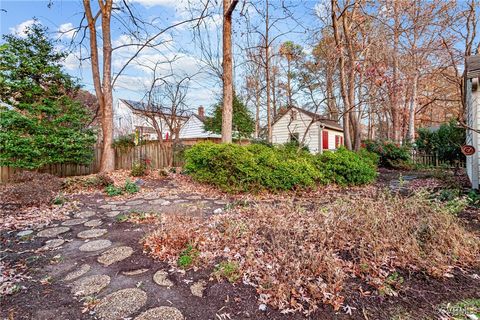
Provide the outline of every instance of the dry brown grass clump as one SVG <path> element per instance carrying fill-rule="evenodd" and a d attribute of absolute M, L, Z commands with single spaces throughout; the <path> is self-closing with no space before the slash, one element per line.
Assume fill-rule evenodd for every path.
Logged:
<path fill-rule="evenodd" d="M 331 204 L 310 211 L 287 204 L 274 205 L 262 204 L 255 207 L 242 209 L 238 212 L 215 216 L 203 221 L 196 219 L 178 216 L 165 220 L 160 231 L 147 238 L 145 244 L 154 256 L 174 263 L 188 244 L 200 251 L 199 262 L 208 264 L 220 261 L 231 261 L 237 264 L 243 274 L 243 280 L 255 286 L 262 300 L 286 312 L 301 311 L 307 314 L 315 310 L 320 302 L 330 304 L 337 310 L 344 302 L 343 292 L 345 281 L 352 276 L 359 277 L 387 294 L 395 289 L 396 270 L 424 271 L 433 276 L 442 276 L 456 266 L 465 267 L 479 266 L 480 240 L 476 235 L 464 229 L 458 219 L 442 208 L 440 204 L 433 203 L 421 194 L 407 198 L 382 193 L 368 196 L 343 196 Z"/>

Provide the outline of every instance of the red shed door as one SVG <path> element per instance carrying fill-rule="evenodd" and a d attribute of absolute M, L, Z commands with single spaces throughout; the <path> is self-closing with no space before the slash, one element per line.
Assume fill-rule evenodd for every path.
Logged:
<path fill-rule="evenodd" d="M 328 140 L 328 131 L 324 130 L 322 132 L 322 148 L 323 150 L 327 150 L 329 149 L 328 146 L 329 145 Z"/>

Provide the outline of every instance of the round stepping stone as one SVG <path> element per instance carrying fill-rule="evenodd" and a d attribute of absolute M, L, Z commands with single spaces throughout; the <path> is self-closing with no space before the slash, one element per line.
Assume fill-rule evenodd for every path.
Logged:
<path fill-rule="evenodd" d="M 103 224 L 102 220 L 98 219 L 93 219 L 95 220 L 91 220 L 84 223 L 84 226 L 89 227 L 97 227 Z"/>
<path fill-rule="evenodd" d="M 25 237 L 31 235 L 33 232 L 33 230 L 25 230 L 18 232 L 16 236 L 19 237 Z"/>
<path fill-rule="evenodd" d="M 126 288 L 128 289 L 123 289 L 110 294 L 105 297 L 96 305 L 94 310 L 97 317 L 103 320 L 116 320 L 128 317 L 138 311 L 146 304 L 147 298 L 147 294 L 142 290 L 135 288 Z"/>
<path fill-rule="evenodd" d="M 37 236 L 40 237 L 55 237 L 70 230 L 70 228 L 64 226 L 62 227 L 57 227 L 45 229 L 37 233 Z"/>
<path fill-rule="evenodd" d="M 115 205 L 105 204 L 107 205 L 103 205 L 99 207 L 99 208 L 107 210 L 112 209 L 113 209 L 117 206 Z"/>
<path fill-rule="evenodd" d="M 107 233 L 107 230 L 105 229 L 89 229 L 91 230 L 86 230 L 78 233 L 77 236 L 78 238 L 85 239 L 94 238 L 99 237 Z"/>
<path fill-rule="evenodd" d="M 80 219 L 72 219 L 66 220 L 63 222 L 62 223 L 63 226 L 72 226 L 82 224 L 89 220 L 87 219 L 82 219 L 78 218 Z"/>
<path fill-rule="evenodd" d="M 79 218 L 83 219 L 85 218 L 89 218 L 95 215 L 96 213 L 93 211 L 82 211 L 84 212 L 79 212 L 75 214 L 74 213 L 74 218 Z"/>
<path fill-rule="evenodd" d="M 121 247 L 117 247 L 110 249 L 103 253 L 101 255 L 97 260 L 100 263 L 106 266 L 108 266 L 112 264 L 123 260 L 131 256 L 133 252 L 133 248 L 126 246 L 119 246 Z"/>
<path fill-rule="evenodd" d="M 130 201 L 125 204 L 128 206 L 134 206 L 142 204 L 146 201 L 144 200 L 140 199 L 138 200 Z"/>
<path fill-rule="evenodd" d="M 162 203 L 166 200 L 159 198 L 161 199 L 156 199 L 149 202 L 150 204 L 157 205 Z"/>
<path fill-rule="evenodd" d="M 110 240 L 100 239 L 102 240 L 94 240 L 86 243 L 79 247 L 79 250 L 83 252 L 90 252 L 102 250 L 107 248 L 111 246 L 112 244 Z"/>
<path fill-rule="evenodd" d="M 85 277 L 78 280 L 73 283 L 72 292 L 75 296 L 89 296 L 98 293 L 110 283 L 110 277 L 107 275 L 93 275 L 91 276 Z"/>
<path fill-rule="evenodd" d="M 182 314 L 177 308 L 165 306 L 154 308 L 153 308 L 146 311 L 141 314 L 134 319 L 135 320 L 184 320 L 184 316 Z"/>
<path fill-rule="evenodd" d="M 128 271 L 123 271 L 122 274 L 128 276 L 133 276 L 137 275 L 142 274 L 148 271 L 150 269 L 143 268 L 145 269 L 139 269 Z"/>
<path fill-rule="evenodd" d="M 203 280 L 201 280 L 191 285 L 190 288 L 192 295 L 199 297 L 203 297 L 203 293 L 205 289 L 206 285 L 206 282 Z"/>
<path fill-rule="evenodd" d="M 168 273 L 166 271 L 160 270 L 154 274 L 153 279 L 156 284 L 162 286 L 170 287 L 173 286 L 173 282 L 166 277 L 168 277 Z"/>
<path fill-rule="evenodd" d="M 64 244 L 65 240 L 63 239 L 53 239 L 46 241 L 45 245 L 40 249 L 42 250 L 46 250 L 56 248 Z"/>
<path fill-rule="evenodd" d="M 83 264 L 78 269 L 67 274 L 63 280 L 64 281 L 70 281 L 78 278 L 89 272 L 91 267 L 87 264 Z"/>
<path fill-rule="evenodd" d="M 120 211 L 111 211 L 106 213 L 105 212 L 106 216 L 111 217 L 115 217 L 120 214 Z"/>

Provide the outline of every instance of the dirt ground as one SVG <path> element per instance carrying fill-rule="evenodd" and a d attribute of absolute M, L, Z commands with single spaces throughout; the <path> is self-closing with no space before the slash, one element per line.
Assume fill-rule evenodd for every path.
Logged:
<path fill-rule="evenodd" d="M 119 315 L 101 316 L 97 307 L 108 295 L 126 288 L 137 288 L 146 293 L 147 300 L 133 312 L 122 318 L 133 318 L 146 310 L 161 306 L 170 306 L 177 310 L 187 319 L 306 319 L 302 314 L 283 314 L 269 307 L 259 307 L 258 297 L 254 288 L 243 284 L 233 285 L 227 282 L 219 282 L 211 276 L 212 270 L 188 270 L 184 272 L 172 269 L 164 262 L 156 261 L 143 252 L 141 239 L 156 227 L 151 223 L 134 223 L 120 219 L 124 214 L 154 212 L 167 218 L 170 213 L 182 213 L 202 216 L 225 210 L 240 200 L 243 196 L 232 196 L 180 183 L 173 178 L 158 180 L 147 180 L 142 188 L 142 192 L 128 197 L 108 197 L 101 192 L 89 192 L 67 196 L 69 202 L 78 202 L 78 208 L 65 214 L 62 220 L 55 220 L 46 225 L 34 225 L 17 230 L 2 228 L 0 233 L 2 272 L 2 290 L 0 315 L 2 319 L 117 319 Z M 357 290 L 358 285 L 353 278 L 345 290 L 346 303 L 350 307 L 336 312 L 329 306 L 321 306 L 309 319 L 389 319 L 405 311 L 417 319 L 425 317 L 435 318 L 439 316 L 439 305 L 444 302 L 480 297 L 480 278 L 474 279 L 463 270 L 455 270 L 452 278 L 433 279 L 421 273 L 402 273 L 405 284 L 397 297 L 385 297 L 363 294 Z M 84 275 L 68 282 L 65 277 L 85 265 L 89 265 L 89 269 L 84 276 L 107 275 L 110 279 L 108 285 L 89 296 L 75 295 L 72 288 Z M 387 188 L 394 186 L 399 177 L 415 175 L 415 180 L 431 177 L 428 173 L 399 172 L 386 170 L 381 173 L 376 186 Z M 93 212 L 85 221 L 99 220 L 100 225 L 93 227 L 86 226 L 82 223 L 67 226 L 68 231 L 49 237 L 41 237 L 42 231 L 52 228 L 61 228 L 65 222 L 75 222 L 76 215 Z M 101 264 L 99 258 L 105 251 L 120 247 L 131 248 L 131 254 L 109 265 Z M 471 229 L 480 232 L 479 211 L 470 209 L 460 215 Z M 79 249 L 84 245 L 100 239 L 111 241 L 109 248 L 86 252 Z M 170 286 L 158 285 L 153 279 L 158 270 L 166 272 Z M 85 239 L 80 237 L 82 231 L 104 229 L 105 234 Z M 66 240 L 58 247 L 44 250 L 43 246 L 50 239 Z M 191 285 L 204 282 L 202 297 L 192 294 Z M 3 294 L 8 282 L 16 288 L 13 294 Z M 23 236 L 17 233 L 31 229 L 31 234 Z M 296 195 L 298 201 L 308 201 L 300 195 Z M 375 289 L 363 286 L 364 293 Z M 140 270 L 145 271 L 134 275 L 127 273 Z M 480 275 L 480 270 L 472 271 Z M 312 201 L 313 206 L 320 204 Z"/>

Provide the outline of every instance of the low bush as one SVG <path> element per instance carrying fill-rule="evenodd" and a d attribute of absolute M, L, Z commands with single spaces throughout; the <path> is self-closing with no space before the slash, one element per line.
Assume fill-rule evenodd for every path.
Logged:
<path fill-rule="evenodd" d="M 121 195 L 123 194 L 123 189 L 112 184 L 110 185 L 108 185 L 105 189 L 105 193 L 109 196 L 111 197 Z"/>
<path fill-rule="evenodd" d="M 136 183 L 132 182 L 131 181 L 127 179 L 124 186 L 124 189 L 126 193 L 131 194 L 138 192 L 140 189 L 140 188 Z"/>
<path fill-rule="evenodd" d="M 231 144 L 222 144 L 204 143 L 195 145 L 185 152 L 185 171 L 198 181 L 212 184 L 225 191 L 234 192 L 269 190 L 274 191 L 300 189 L 312 187 L 319 183 L 336 183 L 342 185 L 357 185 L 372 182 L 376 176 L 374 163 L 370 160 L 345 149 L 339 150 L 337 155 L 328 153 L 321 155 L 315 156 L 304 150 L 289 146 L 274 147 L 261 144 L 253 144 L 246 146 Z"/>
<path fill-rule="evenodd" d="M 134 162 L 132 166 L 132 167 L 130 175 L 134 177 L 140 177 L 145 175 L 147 168 L 146 164 L 141 162 Z"/>
<path fill-rule="evenodd" d="M 408 198 L 387 193 L 371 194 L 365 192 L 354 196 L 339 195 L 333 202 L 307 210 L 288 203 L 272 204 L 261 204 L 221 215 L 215 215 L 205 219 L 177 216 L 164 222 L 162 228 L 145 239 L 144 247 L 155 257 L 177 265 L 179 257 L 185 256 L 185 249 L 188 245 L 198 251 L 199 264 L 208 267 L 222 261 L 229 261 L 216 269 L 217 274 L 226 276 L 235 274 L 235 279 L 241 278 L 255 286 L 263 303 L 268 303 L 286 312 L 300 311 L 308 314 L 317 309 L 319 303 L 331 304 L 337 311 L 343 305 L 345 292 L 349 292 L 345 284 L 352 278 L 362 287 L 374 287 L 379 294 L 399 295 L 406 279 L 401 276 L 405 272 L 421 273 L 436 277 L 448 276 L 453 268 L 480 268 L 480 239 L 476 234 L 465 229 L 460 221 L 440 203 L 420 193 Z"/>
<path fill-rule="evenodd" d="M 365 142 L 365 147 L 367 151 L 375 153 L 379 156 L 379 165 L 383 167 L 389 168 L 402 169 L 407 169 L 411 167 L 411 157 L 410 148 L 407 146 L 402 146 L 390 141 L 377 141 L 369 140 Z"/>
<path fill-rule="evenodd" d="M 317 167 L 324 177 L 324 183 L 335 183 L 342 186 L 351 185 L 358 185 L 367 184 L 373 182 L 377 176 L 376 167 L 370 157 L 366 160 L 358 154 L 347 150 L 343 148 L 341 148 L 334 152 L 325 152 L 322 154 L 317 156 L 315 162 Z"/>
<path fill-rule="evenodd" d="M 64 179 L 62 188 L 68 192 L 74 192 L 80 189 L 89 188 L 104 188 L 109 185 L 114 183 L 113 181 L 108 175 L 101 173 L 97 174 L 84 177 L 78 176 L 72 177 L 68 177 Z"/>

